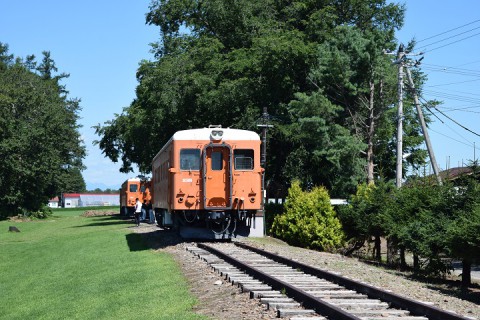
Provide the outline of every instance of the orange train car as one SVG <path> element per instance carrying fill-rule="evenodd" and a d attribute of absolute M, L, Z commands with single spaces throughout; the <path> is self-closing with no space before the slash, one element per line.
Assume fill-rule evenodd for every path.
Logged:
<path fill-rule="evenodd" d="M 262 209 L 262 177 L 264 170 L 260 165 L 260 136 L 253 131 L 216 127 L 177 131 L 152 160 L 152 176 L 154 195 L 152 202 L 158 224 L 163 227 L 171 227 L 179 230 L 182 236 L 188 238 L 228 238 L 238 236 L 248 236 L 256 225 L 263 233 L 263 226 L 255 222 L 257 210 Z"/>
<path fill-rule="evenodd" d="M 151 184 L 151 180 L 147 180 L 138 178 L 132 178 L 125 181 L 122 185 L 120 191 L 120 214 L 128 217 L 133 215 L 136 201 L 135 203 L 136 197 L 143 203 L 144 200 L 148 202 L 152 200 L 153 189 Z"/>

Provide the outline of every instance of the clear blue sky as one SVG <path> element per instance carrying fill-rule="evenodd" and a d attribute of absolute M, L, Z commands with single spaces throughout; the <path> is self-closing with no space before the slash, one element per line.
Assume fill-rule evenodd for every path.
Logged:
<path fill-rule="evenodd" d="M 159 30 L 155 27 L 145 25 L 145 17 L 150 0 L 88 0 L 80 1 L 50 0 L 38 1 L 30 0 L 18 1 L 0 0 L 0 41 L 9 45 L 10 53 L 24 58 L 27 54 L 35 54 L 40 61 L 42 50 L 50 51 L 60 72 L 70 73 L 70 77 L 64 81 L 71 96 L 82 99 L 81 123 L 84 127 L 80 129 L 89 153 L 84 162 L 87 167 L 83 174 L 88 188 L 100 186 L 117 187 L 127 178 L 135 174 L 119 174 L 118 165 L 103 157 L 97 147 L 92 145 L 92 141 L 97 139 L 91 126 L 110 120 L 134 99 L 136 83 L 135 75 L 139 62 L 143 59 L 152 60 L 149 43 L 159 40 Z M 480 34 L 480 21 L 477 22 L 438 37 L 420 42 L 418 48 L 471 29 L 476 29 L 457 37 L 428 46 L 422 67 L 429 77 L 423 96 L 427 99 L 445 100 L 441 109 L 449 116 L 471 130 L 480 133 L 480 86 Z M 421 40 L 480 19 L 480 2 L 472 0 L 445 1 L 423 0 L 407 0 L 407 10 L 404 28 L 397 35 L 398 40 L 407 43 L 412 37 Z M 448 162 L 454 167 L 473 158 L 473 146 L 475 141 L 477 150 L 476 156 L 480 158 L 480 138 L 441 116 L 443 123 L 433 117 L 430 133 L 439 166 L 444 169 Z M 438 49 L 434 48 L 469 36 L 473 37 Z"/>
<path fill-rule="evenodd" d="M 80 1 L 48 0 L 38 1 L 34 0 L 14 1 L 0 0 L 0 41 L 9 45 L 9 51 L 16 56 L 24 57 L 29 54 L 35 54 L 38 60 L 42 59 L 41 51 L 50 51 L 60 72 L 70 73 L 70 77 L 64 81 L 72 97 L 80 98 L 82 109 L 80 122 L 83 126 L 81 133 L 89 153 L 84 163 L 88 168 L 82 173 L 89 189 L 103 183 L 107 186 L 118 188 L 125 179 L 136 174 L 122 174 L 118 172 L 119 166 L 103 156 L 97 146 L 92 146 L 92 141 L 98 139 L 91 126 L 113 119 L 115 113 L 121 113 L 123 108 L 128 106 L 135 96 L 136 79 L 135 75 L 139 62 L 143 59 L 152 60 L 149 43 L 156 41 L 160 37 L 157 27 L 145 25 L 145 15 L 148 10 L 149 0 L 84 0 Z"/>
<path fill-rule="evenodd" d="M 405 44 L 413 38 L 417 40 L 417 52 L 425 51 L 421 67 L 428 77 L 422 96 L 426 99 L 436 99 L 444 102 L 439 108 L 443 113 L 460 124 L 480 135 L 480 2 L 469 0 L 446 1 L 424 0 L 409 0 L 405 2 L 407 11 L 404 27 L 397 33 L 397 39 Z M 480 137 L 464 129 L 438 112 L 434 112 L 439 118 L 431 116 L 433 122 L 430 126 L 429 131 L 438 165 L 442 169 L 461 166 L 474 158 L 474 144 L 476 150 L 475 155 L 478 160 L 480 156 Z"/>

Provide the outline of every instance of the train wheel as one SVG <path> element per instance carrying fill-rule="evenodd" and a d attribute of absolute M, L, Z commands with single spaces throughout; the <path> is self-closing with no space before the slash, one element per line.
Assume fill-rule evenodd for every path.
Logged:
<path fill-rule="evenodd" d="M 161 211 L 156 209 L 155 212 L 155 216 L 156 222 L 158 226 L 163 227 L 163 217 Z"/>
<path fill-rule="evenodd" d="M 191 225 L 191 224 L 195 223 L 197 216 L 197 212 L 195 211 L 190 211 L 192 210 L 185 211 L 184 209 L 183 214 L 183 220 L 187 225 Z"/>
<path fill-rule="evenodd" d="M 210 221 L 210 228 L 215 234 L 225 236 L 229 234 L 229 231 L 232 225 L 232 217 L 228 214 L 227 214 L 221 218 Z"/>
<path fill-rule="evenodd" d="M 180 231 L 180 228 L 183 224 L 179 217 L 178 213 L 173 213 L 172 216 L 172 229 L 175 231 Z"/>

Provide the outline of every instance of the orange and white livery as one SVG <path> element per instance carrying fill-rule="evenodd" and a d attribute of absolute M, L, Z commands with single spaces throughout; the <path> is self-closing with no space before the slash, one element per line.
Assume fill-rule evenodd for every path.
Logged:
<path fill-rule="evenodd" d="M 194 226 L 214 230 L 216 235 L 221 233 L 229 237 L 238 233 L 242 233 L 241 228 L 245 225 L 248 229 L 252 218 L 262 205 L 262 175 L 264 170 L 260 165 L 260 139 L 258 134 L 251 131 L 217 127 L 206 128 L 177 131 L 152 160 L 152 179 L 154 194 L 152 202 L 157 218 L 157 222 L 162 226 L 183 227 Z"/>
<path fill-rule="evenodd" d="M 148 202 L 151 201 L 152 195 L 152 191 L 151 181 L 143 180 L 139 178 L 132 178 L 125 181 L 122 185 L 120 191 L 120 214 L 127 216 L 133 215 L 136 199 L 137 198 L 143 203 L 144 200 Z"/>

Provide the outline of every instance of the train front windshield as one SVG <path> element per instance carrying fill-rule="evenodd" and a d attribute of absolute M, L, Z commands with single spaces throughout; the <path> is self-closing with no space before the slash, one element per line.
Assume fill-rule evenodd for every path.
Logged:
<path fill-rule="evenodd" d="M 254 168 L 254 151 L 250 149 L 238 149 L 234 150 L 234 162 L 235 170 L 253 170 Z"/>
<path fill-rule="evenodd" d="M 200 150 L 198 149 L 182 149 L 180 152 L 180 169 L 183 170 L 200 170 Z"/>

